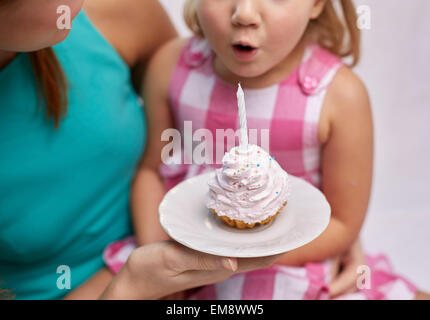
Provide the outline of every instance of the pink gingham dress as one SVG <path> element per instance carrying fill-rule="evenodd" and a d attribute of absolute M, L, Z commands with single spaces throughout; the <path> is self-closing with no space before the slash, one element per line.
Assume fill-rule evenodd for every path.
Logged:
<path fill-rule="evenodd" d="M 343 63 L 338 57 L 318 46 L 314 45 L 307 48 L 301 63 L 293 72 L 280 83 L 261 89 L 245 89 L 247 119 L 249 129 L 258 129 L 254 142 L 260 144 L 263 137 L 261 129 L 269 129 L 269 152 L 288 173 L 306 180 L 319 189 L 321 176 L 320 159 L 321 146 L 318 139 L 318 120 L 328 86 Z M 216 129 L 239 129 L 239 124 L 236 97 L 237 87 L 226 83 L 215 75 L 212 65 L 213 53 L 206 40 L 195 37 L 188 42 L 181 55 L 172 76 L 169 89 L 169 96 L 171 111 L 174 117 L 176 128 L 181 131 L 183 139 L 197 130 L 203 128 L 209 129 L 216 138 Z M 328 260 L 320 263 L 309 263 L 302 267 L 291 267 L 276 265 L 269 268 L 235 275 L 229 279 L 216 284 L 190 290 L 187 295 L 188 299 L 329 299 L 330 270 L 331 264 Z M 372 256 L 366 254 L 366 263 L 371 271 L 371 289 L 362 289 L 355 293 L 342 296 L 339 299 L 412 299 L 416 292 L 416 287 L 404 278 L 394 273 L 386 257 L 382 255 Z M 182 147 L 181 164 L 161 165 L 160 171 L 167 189 L 188 178 L 219 167 L 220 161 L 227 147 L 221 138 L 214 142 L 213 158 L 214 164 L 192 164 L 191 153 Z M 108 267 L 117 274 L 130 253 L 136 247 L 133 236 L 113 243 L 106 248 L 103 257 Z M 192 131 L 184 129 L 185 120 L 192 123 Z M 222 147 L 217 155 L 216 148 L 217 144 Z"/>

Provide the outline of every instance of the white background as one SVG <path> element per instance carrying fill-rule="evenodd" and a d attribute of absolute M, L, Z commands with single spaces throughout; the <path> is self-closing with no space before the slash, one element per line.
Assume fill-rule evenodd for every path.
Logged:
<path fill-rule="evenodd" d="M 420 288 L 430 292 L 430 103 L 430 18 L 430 1 L 426 0 L 355 0 L 356 5 L 368 5 L 371 10 L 371 30 L 363 30 L 362 60 L 355 70 L 366 83 L 372 102 L 375 130 L 375 163 L 373 187 L 370 206 L 362 233 L 363 244 L 367 252 L 373 253 L 380 252 L 387 254 L 392 262 L 395 271 L 409 278 Z M 182 10 L 183 0 L 160 0 L 168 12 L 179 32 L 183 36 L 190 34 L 182 19 Z"/>

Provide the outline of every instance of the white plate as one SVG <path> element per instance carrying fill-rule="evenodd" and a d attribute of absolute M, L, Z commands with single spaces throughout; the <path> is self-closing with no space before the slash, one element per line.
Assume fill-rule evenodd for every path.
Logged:
<path fill-rule="evenodd" d="M 257 257 L 268 256 L 286 252 L 300 247 L 310 242 L 321 234 L 329 223 L 331 209 L 323 193 L 305 180 L 289 175 L 291 184 L 291 195 L 287 204 L 279 215 L 268 224 L 245 230 L 241 230 L 230 227 L 218 218 L 205 207 L 205 201 L 208 190 L 207 182 L 214 172 L 210 172 L 186 180 L 174 187 L 166 194 L 159 207 L 159 217 L 161 225 L 170 237 L 182 244 L 195 250 L 215 255 L 231 257 Z"/>

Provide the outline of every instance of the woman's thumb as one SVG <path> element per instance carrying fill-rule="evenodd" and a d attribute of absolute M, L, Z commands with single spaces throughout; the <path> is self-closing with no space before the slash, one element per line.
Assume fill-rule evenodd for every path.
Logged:
<path fill-rule="evenodd" d="M 211 270 L 218 270 L 223 269 L 228 270 L 233 272 L 237 270 L 238 266 L 237 260 L 233 258 L 222 257 L 206 255 L 199 255 L 198 254 L 196 263 L 197 269 L 198 270 L 208 271 Z"/>
<path fill-rule="evenodd" d="M 238 266 L 238 264 L 237 259 L 231 258 L 221 258 L 221 263 L 225 269 L 235 272 L 237 270 Z"/>
<path fill-rule="evenodd" d="M 237 259 L 233 258 L 223 257 L 197 252 L 188 248 L 184 248 L 184 252 L 180 258 L 178 257 L 181 261 L 181 266 L 182 272 L 187 271 L 196 270 L 203 271 L 228 270 L 234 272 L 238 269 L 238 264 Z"/>

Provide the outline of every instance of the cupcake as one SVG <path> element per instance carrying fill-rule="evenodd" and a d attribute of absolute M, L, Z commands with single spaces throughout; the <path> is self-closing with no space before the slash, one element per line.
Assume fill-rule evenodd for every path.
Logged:
<path fill-rule="evenodd" d="M 257 145 L 249 145 L 245 148 L 238 146 L 233 148 L 223 156 L 222 168 L 217 169 L 214 177 L 208 182 L 209 188 L 208 198 L 206 204 L 209 209 L 221 219 L 230 226 L 240 229 L 252 228 L 260 224 L 266 224 L 276 217 L 287 203 L 290 192 L 290 184 L 288 174 L 280 166 L 275 159 Z"/>

